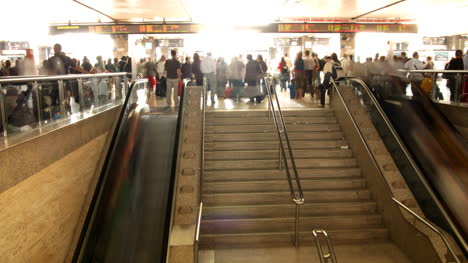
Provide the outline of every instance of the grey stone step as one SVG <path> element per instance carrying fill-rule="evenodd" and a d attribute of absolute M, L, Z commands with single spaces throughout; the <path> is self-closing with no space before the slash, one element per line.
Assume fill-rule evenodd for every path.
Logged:
<path fill-rule="evenodd" d="M 294 232 L 275 232 L 271 233 L 253 233 L 231 234 L 201 234 L 200 239 L 200 248 L 241 248 L 264 247 L 290 246 L 293 244 L 294 236 Z M 326 229 L 334 245 L 341 244 L 362 244 L 374 242 L 384 242 L 388 240 L 388 230 L 383 227 L 378 227 L 374 228 L 342 229 L 343 230 Z M 311 231 L 300 232 L 300 244 L 306 246 L 308 245 L 315 246 L 315 242 Z"/>
<path fill-rule="evenodd" d="M 244 181 L 273 180 L 283 180 L 286 178 L 285 171 L 280 171 L 277 169 L 272 169 L 270 170 L 242 170 L 232 171 L 228 170 L 210 171 L 205 171 L 204 176 L 204 182 Z M 361 177 L 361 172 L 360 168 L 312 168 L 310 169 L 298 169 L 298 174 L 301 179 L 314 178 L 352 178 Z"/>
<path fill-rule="evenodd" d="M 209 151 L 242 150 L 277 150 L 279 146 L 279 141 L 272 142 L 274 141 L 258 141 L 256 142 L 225 142 L 221 143 L 213 142 L 205 142 L 205 150 Z M 320 149 L 329 148 L 336 149 L 342 146 L 348 146 L 347 142 L 343 140 L 310 140 L 306 141 L 291 141 L 291 146 L 293 150 L 302 149 Z M 283 144 L 286 146 L 286 143 Z"/>
<path fill-rule="evenodd" d="M 272 159 L 279 158 L 279 149 L 275 150 L 267 150 L 257 151 L 253 150 L 247 151 L 205 151 L 205 160 L 234 160 L 257 159 Z M 352 157 L 353 155 L 352 151 L 348 149 L 302 149 L 298 150 L 294 150 L 293 154 L 295 158 L 321 158 L 330 157 L 334 158 L 347 157 Z"/>
<path fill-rule="evenodd" d="M 209 182 L 203 184 L 203 193 L 225 193 L 264 192 L 285 191 L 289 191 L 289 185 L 286 178 L 282 180 L 271 181 L 231 182 Z M 311 190 L 338 189 L 358 189 L 366 187 L 366 182 L 363 178 L 353 179 L 346 179 L 332 179 L 324 180 L 326 179 L 310 180 L 301 180 L 301 186 L 304 191 Z"/>
<path fill-rule="evenodd" d="M 276 128 L 273 122 L 272 123 L 260 125 L 241 125 L 237 126 L 233 125 L 226 125 L 210 126 L 205 128 L 205 134 L 220 133 L 242 133 L 263 132 L 267 133 L 272 132 L 276 132 Z M 340 127 L 339 124 L 287 124 L 287 128 L 288 132 L 317 132 L 336 131 L 340 131 Z"/>
<path fill-rule="evenodd" d="M 289 191 L 285 191 L 281 192 L 250 193 L 213 193 L 209 194 L 203 193 L 202 196 L 203 203 L 208 206 L 242 205 L 269 204 L 288 204 L 292 203 L 291 195 Z M 351 190 L 336 190 L 314 191 L 304 191 L 304 197 L 307 203 L 333 202 L 348 201 L 369 201 L 371 197 L 370 191 L 366 189 L 355 189 Z"/>
<path fill-rule="evenodd" d="M 206 118 L 223 118 L 244 117 L 263 117 L 268 116 L 268 111 L 253 111 L 247 110 L 249 111 L 206 111 Z M 316 108 L 308 110 L 282 110 L 284 117 L 292 117 L 313 116 L 334 116 L 334 111 L 330 109 Z"/>
<path fill-rule="evenodd" d="M 252 159 L 250 160 L 235 160 L 231 161 L 223 160 L 211 160 L 205 161 L 205 171 L 210 170 L 233 170 L 260 169 L 279 169 L 279 161 L 276 159 L 265 160 L 259 159 L 260 160 Z M 295 163 L 297 168 L 323 168 L 346 167 L 356 167 L 358 164 L 356 158 L 315 158 L 305 159 L 295 158 Z M 290 161 L 288 161 L 290 167 L 292 167 Z"/>
<path fill-rule="evenodd" d="M 284 204 L 282 205 L 254 205 L 232 206 L 204 206 L 203 211 L 203 220 L 215 219 L 238 218 L 251 218 L 286 217 L 293 216 L 295 212 L 295 204 Z M 310 203 L 306 203 L 300 206 L 300 216 L 306 216 L 333 215 L 342 215 L 362 213 L 374 213 L 377 209 L 375 201 L 363 201 L 361 202 L 332 202 L 316 204 Z"/>
<path fill-rule="evenodd" d="M 274 122 L 272 118 L 264 117 L 247 117 L 243 118 L 206 118 L 205 124 L 207 125 L 206 129 L 209 129 L 209 126 L 230 125 L 252 125 L 265 124 L 274 125 Z M 337 122 L 335 117 L 330 116 L 328 117 L 286 117 L 284 121 L 288 124 L 336 124 Z"/>
<path fill-rule="evenodd" d="M 278 135 L 275 131 L 270 133 L 246 133 L 212 134 L 205 134 L 205 142 L 224 142 L 259 141 L 278 141 L 279 139 Z M 299 140 L 336 140 L 343 139 L 343 132 L 288 132 L 288 137 L 290 141 Z"/>
<path fill-rule="evenodd" d="M 283 218 L 258 218 L 236 219 L 202 220 L 200 232 L 204 234 L 218 234 L 247 233 L 269 232 L 282 231 L 294 231 L 295 221 L 294 214 L 289 217 Z M 369 227 L 378 227 L 382 225 L 382 216 L 378 214 L 363 214 L 361 215 L 324 216 L 309 217 L 301 216 L 299 226 L 299 231 L 311 231 L 315 229 L 343 229 Z"/>

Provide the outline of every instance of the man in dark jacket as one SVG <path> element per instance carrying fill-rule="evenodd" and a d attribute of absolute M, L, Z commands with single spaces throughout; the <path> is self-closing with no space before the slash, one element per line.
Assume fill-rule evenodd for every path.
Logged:
<path fill-rule="evenodd" d="M 461 50 L 456 50 L 455 54 L 455 58 L 451 59 L 448 65 L 447 70 L 464 70 L 463 55 L 463 51 Z M 448 74 L 447 86 L 450 90 L 451 95 L 450 96 L 450 100 L 453 101 L 455 100 L 455 89 L 460 87 L 456 87 L 457 83 L 456 76 L 456 74 L 450 74 L 449 76 Z M 460 86 L 460 82 L 459 85 L 457 86 Z"/>

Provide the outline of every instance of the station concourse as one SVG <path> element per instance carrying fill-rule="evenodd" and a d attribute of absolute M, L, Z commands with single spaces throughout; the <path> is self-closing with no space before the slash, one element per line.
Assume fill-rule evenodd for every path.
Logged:
<path fill-rule="evenodd" d="M 25 10 L 30 22 L 15 22 L 15 26 L 1 27 L 0 56 L 0 262 L 180 262 L 216 263 L 337 262 L 384 263 L 467 262 L 468 209 L 468 30 L 459 20 L 468 10 L 465 1 L 380 0 L 296 1 L 207 1 L 128 1 L 50 0 L 43 2 L 21 0 L 6 3 L 7 10 Z M 12 11 L 0 19 L 3 25 L 12 23 Z"/>

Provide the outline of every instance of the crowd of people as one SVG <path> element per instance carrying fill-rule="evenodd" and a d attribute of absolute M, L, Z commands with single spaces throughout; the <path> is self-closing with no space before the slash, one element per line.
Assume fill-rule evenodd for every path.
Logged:
<path fill-rule="evenodd" d="M 269 69 L 266 62 L 261 55 L 257 55 L 255 60 L 252 54 L 247 54 L 246 59 L 241 55 L 235 56 L 227 63 L 223 57 L 214 58 L 209 51 L 203 58 L 197 52 L 191 57 L 178 57 L 176 51 L 172 50 L 169 60 L 163 54 L 158 60 L 150 58 L 140 59 L 136 69 L 139 76 L 148 78 L 152 92 L 161 97 L 165 97 L 169 106 L 172 102 L 171 97 L 177 105 L 178 84 L 184 80 L 193 80 L 194 84 L 201 85 L 206 80 L 212 103 L 216 103 L 215 96 L 219 99 L 229 97 L 237 100 L 241 97 L 248 97 L 252 101 L 262 102 L 267 92 L 262 80 L 269 73 L 279 85 L 281 91 L 290 90 L 291 98 L 301 100 L 308 92 L 312 98 L 318 99 L 323 106 L 325 102 L 325 93 L 329 89 L 330 79 L 340 76 L 352 76 L 359 77 L 368 82 L 375 76 L 390 75 L 403 79 L 407 77 L 412 81 L 411 89 L 422 82 L 425 74 L 413 73 L 408 76 L 400 69 L 413 70 L 434 69 L 434 64 L 431 57 L 427 57 L 425 62 L 421 61 L 417 52 L 413 53 L 412 58 L 408 58 L 406 52 L 401 52 L 400 56 L 386 57 L 378 54 L 373 58 L 367 58 L 365 63 L 355 63 L 352 55 L 344 55 L 340 61 L 336 53 L 320 58 L 316 53 L 308 51 L 297 53 L 293 61 L 285 54 L 281 59 L 277 67 Z M 2 62 L 0 69 L 0 76 L 42 75 L 83 74 L 110 72 L 132 72 L 131 58 L 126 56 L 105 60 L 100 56 L 96 57 L 96 62 L 93 67 L 86 55 L 81 61 L 75 58 L 70 58 L 63 53 L 60 44 L 55 44 L 54 49 L 54 56 L 42 62 L 42 66 L 37 72 L 34 66 L 34 58 L 29 49 L 25 58 L 16 60 L 14 64 L 8 60 Z M 453 59 L 448 63 L 445 69 L 456 70 L 468 69 L 468 53 L 464 56 L 462 50 L 457 50 Z M 447 78 L 447 86 L 450 90 L 452 99 L 454 94 L 455 84 L 452 78 Z M 402 93 L 406 94 L 406 87 L 402 80 Z"/>

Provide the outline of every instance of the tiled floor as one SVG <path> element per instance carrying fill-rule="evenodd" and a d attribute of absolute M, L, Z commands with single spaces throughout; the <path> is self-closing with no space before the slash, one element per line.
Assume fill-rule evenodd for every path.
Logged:
<path fill-rule="evenodd" d="M 290 247 L 284 247 L 280 248 L 263 248 L 253 249 L 249 248 L 243 249 L 219 249 L 212 251 L 201 251 L 199 261 L 201 263 L 309 263 L 320 262 L 316 247 L 302 247 L 298 248 Z M 341 245 L 335 246 L 336 257 L 338 262 L 349 263 L 410 263 L 411 261 L 394 245 L 390 243 L 382 243 L 380 244 L 368 244 L 364 246 L 350 245 Z"/>

